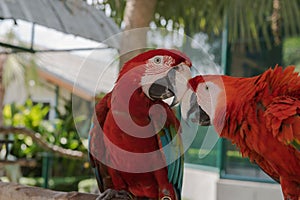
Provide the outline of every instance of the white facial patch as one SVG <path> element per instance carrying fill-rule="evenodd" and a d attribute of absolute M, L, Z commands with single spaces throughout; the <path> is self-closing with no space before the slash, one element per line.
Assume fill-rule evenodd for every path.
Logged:
<path fill-rule="evenodd" d="M 184 93 L 181 103 L 181 117 L 185 120 L 187 120 L 188 116 L 187 116 L 189 109 L 190 111 L 191 103 L 191 99 L 193 92 L 191 89 L 189 89 Z"/>
<path fill-rule="evenodd" d="M 177 98 L 177 100 L 181 100 L 182 99 L 184 95 L 187 90 L 187 83 L 190 78 L 191 78 L 191 74 L 190 67 L 182 63 L 176 67 L 176 73 L 175 78 L 176 76 L 175 83 L 175 87 L 176 89 L 175 94 Z"/>
<path fill-rule="evenodd" d="M 145 72 L 141 80 L 141 85 L 144 93 L 150 98 L 151 98 L 149 94 L 149 90 L 152 84 L 159 79 L 160 79 L 166 76 L 168 72 L 171 68 L 171 65 L 175 62 L 173 58 L 169 56 L 156 56 L 148 60 L 145 66 L 146 66 Z"/>
<path fill-rule="evenodd" d="M 216 108 L 218 101 L 219 96 L 222 90 L 221 89 L 217 84 L 207 81 L 209 82 L 200 83 L 197 88 L 196 92 L 197 96 L 197 101 L 200 107 L 208 114 L 212 121 L 214 119 Z"/>
<path fill-rule="evenodd" d="M 151 75 L 155 75 L 167 72 L 171 67 L 174 62 L 175 62 L 173 58 L 169 56 L 156 56 L 152 58 L 146 63 L 146 66 L 145 75 L 149 76 Z"/>

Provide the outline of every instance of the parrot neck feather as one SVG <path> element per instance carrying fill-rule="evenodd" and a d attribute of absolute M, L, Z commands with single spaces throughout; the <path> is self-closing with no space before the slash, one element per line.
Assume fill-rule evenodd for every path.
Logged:
<path fill-rule="evenodd" d="M 238 128 L 242 122 L 249 114 L 249 109 L 254 108 L 263 110 L 271 103 L 274 98 L 278 96 L 291 95 L 300 98 L 300 91 L 299 87 L 300 83 L 300 76 L 294 71 L 294 67 L 288 67 L 284 70 L 280 67 L 275 66 L 275 69 L 270 69 L 258 76 L 247 78 L 241 78 L 226 76 L 222 76 L 225 92 L 220 99 L 226 97 L 226 106 L 217 106 L 214 122 L 217 126 L 216 129 L 221 135 L 230 137 Z"/>
<path fill-rule="evenodd" d="M 216 129 L 220 136 L 231 140 L 231 142 L 237 146 L 244 157 L 248 157 L 253 162 L 257 164 L 270 176 L 278 182 L 280 182 L 285 199 L 299 199 L 300 190 L 299 189 L 300 182 L 299 176 L 300 172 L 299 159 L 299 149 L 295 148 L 293 143 L 289 143 L 282 141 L 282 137 L 298 138 L 296 135 L 299 131 L 299 110 L 300 88 L 300 78 L 293 67 L 288 67 L 284 70 L 280 67 L 275 67 L 275 69 L 268 70 L 259 76 L 251 78 L 237 78 L 222 76 L 225 92 L 222 97 L 217 99 L 226 98 L 225 106 L 220 105 L 215 111 L 218 117 L 213 119 Z"/>
<path fill-rule="evenodd" d="M 255 98 L 256 90 L 253 86 L 255 81 L 257 77 L 249 78 L 240 78 L 227 76 L 223 76 L 222 78 L 224 86 L 224 92 L 219 95 L 217 107 L 215 112 L 214 123 L 217 132 L 223 136 L 225 130 L 226 130 L 225 126 L 233 126 L 229 123 L 225 123 L 231 120 L 241 122 L 245 113 L 243 108 L 249 104 Z"/>

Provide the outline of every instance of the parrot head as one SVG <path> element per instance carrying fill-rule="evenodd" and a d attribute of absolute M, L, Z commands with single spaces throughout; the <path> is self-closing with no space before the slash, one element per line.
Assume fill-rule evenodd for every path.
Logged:
<path fill-rule="evenodd" d="M 191 78 L 191 74 L 190 69 L 192 65 L 191 61 L 186 55 L 181 52 L 177 50 L 171 49 L 157 49 L 151 50 L 138 55 L 125 63 L 120 73 L 119 79 L 124 74 L 129 73 L 133 68 L 138 68 L 139 77 L 138 83 L 141 87 L 146 96 L 152 100 L 165 100 L 169 98 L 173 97 L 172 106 L 178 103 L 183 96 L 186 90 L 187 81 Z"/>
<path fill-rule="evenodd" d="M 224 114 L 224 112 L 219 112 L 224 110 L 226 103 L 226 98 L 222 76 L 216 75 L 206 75 L 202 76 L 197 76 L 193 78 L 188 81 L 188 89 L 185 94 L 182 100 L 181 110 L 183 119 L 185 120 L 189 119 L 194 122 L 202 126 L 207 126 L 212 125 L 217 115 Z"/>

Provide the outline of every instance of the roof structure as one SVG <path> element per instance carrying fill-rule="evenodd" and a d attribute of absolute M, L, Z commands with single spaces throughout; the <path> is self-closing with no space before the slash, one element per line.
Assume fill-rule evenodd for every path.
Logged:
<path fill-rule="evenodd" d="M 105 42 L 105 40 L 111 36 L 120 32 L 120 30 L 111 18 L 107 17 L 103 11 L 99 10 L 94 7 L 89 5 L 83 0 L 7 0 L 0 0 L 0 20 L 9 19 L 15 20 L 19 19 L 34 23 L 66 33 L 104 43 L 106 43 L 109 47 L 118 48 L 118 41 L 112 40 Z"/>
<path fill-rule="evenodd" d="M 88 5 L 85 0 L 0 0 L 0 20 L 13 20 L 17 23 L 19 19 L 50 28 L 54 29 L 61 32 L 78 36 L 102 43 L 108 46 L 102 48 L 114 48 L 119 49 L 119 36 L 111 38 L 112 35 L 118 34 L 120 30 L 113 20 L 105 15 L 103 11 L 99 10 L 92 6 Z M 37 55 L 38 69 L 39 75 L 46 80 L 54 84 L 64 88 L 86 100 L 92 101 L 97 94 L 103 92 L 109 92 L 113 86 L 118 73 L 118 62 L 110 63 L 102 59 L 105 50 L 97 53 L 102 55 L 90 56 L 86 58 L 73 54 L 67 52 L 67 50 L 54 49 L 55 53 L 46 53 L 49 49 L 42 49 L 34 45 L 34 27 L 32 33 L 32 43 L 30 48 L 21 46 L 16 46 L 9 44 L 0 41 L 0 45 L 11 50 L 11 52 L 17 52 L 24 51 L 33 53 L 36 52 L 45 52 Z M 85 50 L 90 50 L 94 48 L 86 48 Z M 96 50 L 92 55 L 97 54 Z M 108 50 L 107 51 L 112 52 L 115 50 Z"/>
<path fill-rule="evenodd" d="M 96 55 L 93 59 L 91 56 L 87 59 L 83 57 L 73 54 L 67 53 L 61 52 L 63 53 L 47 53 L 39 54 L 37 59 L 39 67 L 38 70 L 40 76 L 46 80 L 54 84 L 64 88 L 84 99 L 89 101 L 93 101 L 95 96 L 101 92 L 106 93 L 110 91 L 113 87 L 118 74 L 118 62 L 116 62 L 101 60 Z"/>

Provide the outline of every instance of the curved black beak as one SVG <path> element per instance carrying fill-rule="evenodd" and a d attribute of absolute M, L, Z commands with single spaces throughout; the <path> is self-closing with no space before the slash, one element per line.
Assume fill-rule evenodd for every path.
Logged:
<path fill-rule="evenodd" d="M 209 126 L 211 125 L 211 121 L 209 115 L 198 105 L 197 101 L 197 97 L 195 93 L 191 93 L 189 98 L 189 102 L 184 102 L 189 104 L 189 109 L 182 112 L 186 112 L 185 116 L 186 116 L 187 119 L 184 120 L 186 120 L 188 119 L 195 123 L 197 123 L 202 126 Z"/>
<path fill-rule="evenodd" d="M 175 94 L 176 94 L 175 87 L 176 72 L 175 69 L 172 68 L 164 78 L 159 79 L 152 84 L 149 89 L 149 94 L 152 99 L 156 100 L 161 99 L 159 100 L 164 100 L 170 98 L 170 97 L 174 97 L 173 102 L 172 100 L 171 106 L 173 106 L 178 103 L 178 101 Z"/>
<path fill-rule="evenodd" d="M 211 125 L 211 121 L 210 118 L 206 112 L 199 106 L 199 119 L 198 117 L 199 121 L 199 125 L 204 126 L 209 126 Z"/>

